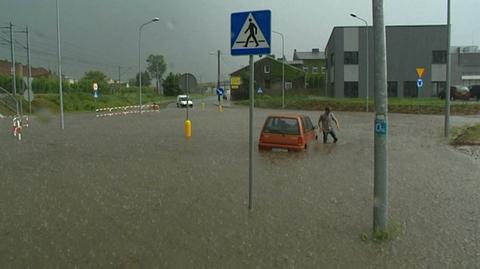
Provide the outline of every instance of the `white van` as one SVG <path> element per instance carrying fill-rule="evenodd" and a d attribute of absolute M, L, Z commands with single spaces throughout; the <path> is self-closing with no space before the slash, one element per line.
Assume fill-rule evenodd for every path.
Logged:
<path fill-rule="evenodd" d="M 177 97 L 177 101 L 176 103 L 177 107 L 186 107 L 188 105 L 189 107 L 193 107 L 193 101 L 188 97 L 190 96 L 184 95 L 178 95 Z"/>

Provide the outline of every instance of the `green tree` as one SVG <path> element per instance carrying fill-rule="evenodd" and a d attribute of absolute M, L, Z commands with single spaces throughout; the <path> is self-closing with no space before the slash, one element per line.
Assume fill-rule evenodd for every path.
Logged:
<path fill-rule="evenodd" d="M 145 71 L 141 73 L 142 77 L 141 76 L 142 82 L 142 86 L 150 86 L 151 80 L 150 74 L 146 71 Z M 139 73 L 137 73 L 135 79 L 135 85 L 138 86 L 140 85 L 139 80 Z"/>
<path fill-rule="evenodd" d="M 79 88 L 83 90 L 88 92 L 93 91 L 93 83 L 97 83 L 99 90 L 104 93 L 107 93 L 108 91 L 107 77 L 103 72 L 95 70 L 91 70 L 86 72 L 79 82 Z"/>
<path fill-rule="evenodd" d="M 159 90 L 159 82 L 166 70 L 166 66 L 163 55 L 158 55 L 150 54 L 146 60 L 148 64 L 147 69 L 147 70 L 152 76 L 156 78 L 156 85 L 157 93 Z"/>
<path fill-rule="evenodd" d="M 181 94 L 181 90 L 179 86 L 179 84 L 180 74 L 174 74 L 171 72 L 170 72 L 163 82 L 164 94 L 166 96 L 175 96 Z"/>

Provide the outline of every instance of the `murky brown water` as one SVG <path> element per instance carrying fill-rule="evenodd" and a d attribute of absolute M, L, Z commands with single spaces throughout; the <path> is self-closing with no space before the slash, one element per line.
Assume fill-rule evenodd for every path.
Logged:
<path fill-rule="evenodd" d="M 95 119 L 92 114 L 66 114 L 66 130 L 59 132 L 57 119 L 40 122 L 33 120 L 20 143 L 8 135 L 8 120 L 0 120 L 0 221 L 0 268 L 90 268 L 95 267 L 130 268 L 476 268 L 480 263 L 480 163 L 446 145 L 441 139 L 443 118 L 437 116 L 391 115 L 389 148 L 390 184 L 390 222 L 402 230 L 397 239 L 386 243 L 362 242 L 360 235 L 371 230 L 372 219 L 373 161 L 373 115 L 363 113 L 336 113 L 342 127 L 338 134 L 339 144 L 311 144 L 308 151 L 299 153 L 261 152 L 255 154 L 255 209 L 247 211 L 248 169 L 248 108 L 231 107 L 220 113 L 210 104 L 206 111 L 192 110 L 193 136 L 188 142 L 183 137 L 184 111 L 169 107 L 162 112 Z M 259 129 L 267 115 L 276 111 L 256 110 L 255 129 Z M 453 118 L 454 122 L 479 122 L 479 118 Z M 302 112 L 311 116 L 313 121 L 318 121 L 318 113 Z"/>

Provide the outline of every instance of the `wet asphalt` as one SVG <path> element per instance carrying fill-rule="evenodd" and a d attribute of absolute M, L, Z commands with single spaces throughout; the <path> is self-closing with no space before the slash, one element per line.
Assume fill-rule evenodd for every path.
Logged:
<path fill-rule="evenodd" d="M 339 140 L 338 144 L 313 142 L 306 152 L 255 152 L 254 210 L 248 211 L 248 108 L 230 105 L 220 113 L 209 99 L 204 112 L 196 99 L 194 109 L 190 111 L 194 135 L 188 141 L 184 136 L 185 111 L 172 105 L 158 112 L 96 118 L 94 113 L 66 113 L 65 130 L 60 130 L 58 117 L 46 113 L 31 119 L 20 143 L 9 134 L 9 119 L 0 119 L 0 268 L 479 268 L 480 261 L 480 162 L 447 145 L 443 138 L 443 116 L 391 114 L 389 144 L 389 222 L 395 231 L 395 239 L 380 243 L 360 239 L 363 233 L 370 235 L 372 227 L 373 197 L 373 113 L 335 112 L 340 121 Z M 264 119 L 270 114 L 279 114 L 277 110 L 255 109 L 254 125 L 256 142 Z M 480 122 L 480 116 L 452 117 L 453 126 Z M 316 123 L 320 112 L 304 111 L 285 111 L 309 115 Z"/>

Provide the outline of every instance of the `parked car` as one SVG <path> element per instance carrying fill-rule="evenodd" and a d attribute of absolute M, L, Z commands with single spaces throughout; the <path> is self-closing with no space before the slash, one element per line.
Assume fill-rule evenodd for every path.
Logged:
<path fill-rule="evenodd" d="M 271 115 L 266 119 L 261 132 L 258 146 L 260 150 L 284 149 L 288 150 L 299 151 L 306 150 L 310 141 L 319 139 L 316 133 L 317 126 L 313 125 L 311 120 L 308 116 L 300 115 Z"/>
<path fill-rule="evenodd" d="M 188 105 L 189 107 L 193 107 L 193 101 L 188 97 L 190 96 L 184 95 L 178 95 L 177 97 L 177 101 L 176 103 L 177 107 L 186 107 Z"/>
<path fill-rule="evenodd" d="M 469 89 L 470 91 L 470 97 L 474 98 L 478 101 L 480 101 L 480 85 L 472 85 L 472 87 L 471 85 Z"/>
<path fill-rule="evenodd" d="M 469 88 L 465 86 L 457 86 L 455 85 L 450 87 L 450 99 L 453 100 L 458 100 L 456 99 L 463 100 L 469 100 L 471 96 L 470 93 Z M 445 91 L 441 91 L 438 96 L 442 99 L 445 99 Z"/>

